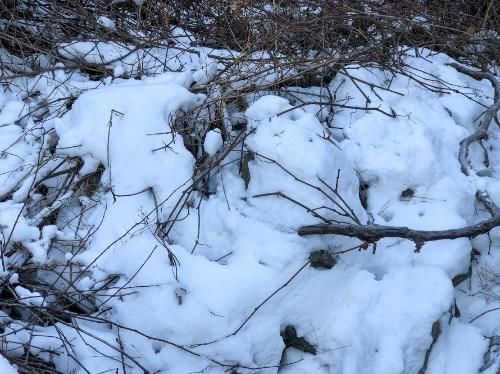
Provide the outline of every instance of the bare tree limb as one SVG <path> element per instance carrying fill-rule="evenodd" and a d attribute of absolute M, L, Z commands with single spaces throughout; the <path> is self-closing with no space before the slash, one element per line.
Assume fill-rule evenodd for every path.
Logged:
<path fill-rule="evenodd" d="M 376 243 L 378 240 L 389 237 L 394 237 L 406 239 L 413 241 L 416 245 L 417 253 L 426 242 L 441 240 L 451 240 L 461 238 L 472 238 L 487 233 L 496 227 L 500 226 L 500 217 L 496 216 L 488 220 L 472 225 L 457 229 L 430 231 L 416 230 L 405 227 L 397 227 L 374 225 L 365 225 L 367 226 L 352 224 L 320 224 L 300 227 L 297 233 L 301 236 L 331 234 L 357 238 L 368 243 Z"/>

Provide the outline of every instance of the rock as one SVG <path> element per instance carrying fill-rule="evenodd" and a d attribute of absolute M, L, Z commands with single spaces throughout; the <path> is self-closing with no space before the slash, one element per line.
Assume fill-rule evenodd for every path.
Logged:
<path fill-rule="evenodd" d="M 316 355 L 317 352 L 315 347 L 310 343 L 303 337 L 298 337 L 295 327 L 289 325 L 280 333 L 287 348 L 288 347 L 292 347 L 297 349 L 303 352 L 313 354 L 311 355 Z"/>
<path fill-rule="evenodd" d="M 318 250 L 320 251 L 315 251 L 311 253 L 309 258 L 311 263 L 311 266 L 315 268 L 331 269 L 334 265 L 335 267 L 336 262 L 335 258 L 326 250 Z"/>

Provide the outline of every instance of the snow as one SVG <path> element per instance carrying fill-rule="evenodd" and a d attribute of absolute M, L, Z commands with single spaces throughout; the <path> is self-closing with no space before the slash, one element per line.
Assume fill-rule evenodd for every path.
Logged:
<path fill-rule="evenodd" d="M 223 145 L 223 141 L 222 137 L 221 132 L 219 129 L 215 129 L 210 131 L 206 134 L 204 142 L 203 147 L 205 151 L 209 156 L 213 157 L 222 146 Z"/>
<path fill-rule="evenodd" d="M 344 109 L 335 114 L 336 140 L 329 137 L 322 113 L 316 117 L 315 108 L 295 108 L 289 99 L 271 94 L 248 98 L 246 138 L 240 150 L 229 153 L 220 169 L 207 176 L 208 194 L 189 189 L 198 166 L 171 119 L 206 101 L 206 96 L 188 91 L 194 84 L 203 85 L 215 76 L 219 66 L 205 57 L 170 63 L 181 72 L 164 72 L 148 60 L 143 68 L 151 75 L 140 79 L 121 79 L 138 70 L 137 55 L 121 58 L 128 48 L 108 43 L 73 42 L 61 46 L 60 52 L 67 57 L 82 57 L 91 62 L 106 61 L 115 73 L 99 86 L 76 75 L 69 91 L 79 95 L 66 114 L 53 116 L 43 124 L 57 135 L 57 157 L 79 157 L 84 162 L 75 178 L 79 180 L 103 167 L 104 171 L 94 194 L 61 195 L 58 222 L 40 227 L 40 213 L 27 212 L 23 204 L 33 184 L 48 174 L 56 161 L 51 159 L 36 175 L 27 176 L 38 156 L 36 131 L 29 137 L 24 132 L 35 125 L 16 121 L 26 112 L 22 99 L 10 93 L 0 93 L 0 151 L 0 197 L 15 189 L 11 199 L 0 200 L 0 226 L 11 242 L 20 242 L 37 264 L 51 264 L 61 259 L 85 270 L 73 285 L 82 292 L 95 291 L 114 276 L 117 283 L 95 301 L 111 308 L 104 313 L 115 325 L 77 319 L 85 338 L 65 323 L 39 327 L 34 337 L 14 323 L 5 328 L 14 336 L 8 348 L 22 354 L 25 341 L 32 341 L 33 354 L 45 355 L 44 348 L 56 351 L 52 359 L 59 370 L 80 373 L 82 364 L 89 372 L 122 371 L 121 363 L 107 357 L 117 357 L 117 338 L 127 353 L 150 371 L 222 373 L 234 366 L 240 373 L 276 373 L 281 361 L 283 373 L 381 374 L 419 373 L 432 342 L 432 325 L 440 320 L 441 332 L 429 354 L 427 374 L 477 373 L 489 344 L 484 337 L 499 333 L 498 314 L 490 313 L 470 324 L 472 317 L 499 304 L 497 300 L 485 300 L 463 285 L 455 290 L 451 280 L 469 270 L 472 248 L 482 248 L 481 266 L 500 264 L 497 246 L 488 256 L 486 238 L 446 240 L 426 244 L 418 254 L 410 241 L 382 239 L 375 249 L 353 251 L 336 256 L 337 263 L 330 271 L 309 267 L 308 256 L 315 250 L 341 251 L 360 245 L 358 240 L 334 236 L 299 237 L 298 227 L 326 221 L 401 226 L 424 230 L 459 228 L 477 221 L 474 196 L 479 187 L 488 189 L 494 202 L 500 199 L 496 172 L 485 181 L 463 175 L 457 160 L 459 142 L 473 130 L 471 123 L 483 107 L 456 91 L 446 95 L 431 92 L 402 75 L 391 76 L 391 91 L 369 92 L 372 107 L 396 114 L 394 119 L 379 111 Z M 408 55 L 407 64 L 478 93 L 480 104 L 491 103 L 489 84 L 464 77 L 445 64 L 452 60 L 439 54 L 424 60 Z M 365 107 L 365 96 L 359 90 L 363 80 L 384 86 L 389 72 L 350 66 L 345 68 L 358 84 L 340 73 L 331 85 L 340 102 Z M 317 356 L 285 347 L 280 332 L 290 324 L 317 349 Z M 227 147 L 219 129 L 207 131 L 202 147 L 214 163 Z M 20 285 L 18 275 L 10 278 L 21 303 L 45 306 L 45 296 Z M 60 254 L 53 249 L 52 242 L 86 238 L 84 248 Z M 78 362 L 67 356 L 58 338 L 61 330 L 71 343 Z M 240 152 L 248 152 L 249 181 L 244 181 L 240 175 Z M 366 210 L 359 199 L 359 176 L 369 185 Z M 169 236 L 163 238 L 157 230 L 157 222 L 168 222 Z M 0 356 L 0 372 L 16 372 Z M 44 96 L 51 92 L 48 82 L 36 83 Z M 71 224 L 75 211 L 85 211 L 77 225 Z M 449 312 L 457 302 L 462 314 L 451 318 Z M 409 198 L 401 195 L 408 189 L 414 192 Z M 492 150 L 492 163 L 500 156 Z M 151 57 L 167 52 L 154 50 Z M 139 371 L 130 358 L 127 363 Z"/>
<path fill-rule="evenodd" d="M 90 63 L 98 64 L 102 64 L 115 71 L 116 75 L 122 75 L 125 73 L 130 76 L 136 76 L 160 74 L 169 71 L 177 71 L 182 70 L 193 65 L 198 67 L 202 64 L 210 64 L 203 53 L 197 54 L 189 54 L 180 56 L 177 52 L 166 47 L 142 48 L 136 48 L 131 45 L 123 45 L 112 42 L 94 41 L 75 41 L 61 44 L 58 49 L 58 52 L 67 59 L 76 61 L 83 60 Z M 203 74 L 197 72 L 198 77 L 205 76 L 207 80 L 213 72 L 212 68 L 206 69 Z"/>
<path fill-rule="evenodd" d="M 478 328 L 456 321 L 452 321 L 446 332 L 439 338 L 431 355 L 430 365 L 427 372 L 431 374 L 465 374 L 478 372 L 483 365 L 483 355 L 488 347 L 487 339 L 485 339 Z"/>
<path fill-rule="evenodd" d="M 1 354 L 0 357 L 0 372 L 2 372 L 2 374 L 17 374 L 18 372 Z"/>
<path fill-rule="evenodd" d="M 116 28 L 115 22 L 110 19 L 110 18 L 103 16 L 99 16 L 97 19 L 97 23 L 102 26 L 106 28 L 111 30 L 115 30 Z"/>
<path fill-rule="evenodd" d="M 23 204 L 17 203 L 3 202 L 5 203 L 0 203 L 0 225 L 2 226 L 2 230 L 7 240 L 10 236 L 11 241 L 26 241 L 38 239 L 39 235 L 39 231 L 38 228 L 31 226 L 24 217 L 20 214 L 23 208 Z"/>
<path fill-rule="evenodd" d="M 21 286 L 15 286 L 15 291 L 19 298 L 21 302 L 26 304 L 42 306 L 44 304 L 43 301 L 43 297 L 37 292 L 32 292 L 29 290 Z"/>
<path fill-rule="evenodd" d="M 453 290 L 444 273 L 434 268 L 422 268 L 417 269 L 402 268 L 390 273 L 382 280 L 378 281 L 368 272 L 336 272 L 337 276 L 326 273 L 318 274 L 301 287 L 315 291 L 304 300 L 294 299 L 296 309 L 298 301 L 303 307 L 290 313 L 285 321 L 306 326 L 311 341 L 317 342 L 319 346 L 334 348 L 332 352 L 327 349 L 320 353 L 316 365 L 328 368 L 320 372 L 349 373 L 416 373 L 422 364 L 421 357 L 431 340 L 430 327 L 446 311 L 453 296 Z M 311 357 L 304 357 L 308 365 L 303 369 L 316 367 Z M 309 308 L 315 310 L 306 312 L 310 315 L 305 317 L 304 310 Z M 286 372 L 296 372 L 292 365 Z M 434 299 L 429 299 L 428 294 L 436 295 Z M 327 324 L 328 329 L 321 328 Z"/>
<path fill-rule="evenodd" d="M 407 93 L 403 96 L 390 93 L 382 93 L 384 104 L 400 115 L 393 120 L 388 121 L 386 116 L 378 112 L 370 112 L 363 116 L 356 112 L 344 126 L 345 139 L 342 143 L 343 148 L 354 162 L 362 177 L 369 185 L 368 209 L 376 223 L 397 226 L 404 226 L 428 230 L 436 230 L 462 227 L 470 223 L 474 212 L 474 183 L 462 174 L 457 160 L 458 144 L 468 132 L 444 110 L 440 98 L 430 99 L 431 93 L 404 77 L 397 77 L 392 82 L 391 89 Z M 441 267 L 452 277 L 465 272 L 468 265 L 471 247 L 469 241 L 461 240 L 428 243 L 422 254 L 414 254 L 411 243 L 404 243 L 386 252 L 380 251 L 378 256 L 366 260 L 368 266 L 378 273 L 383 273 L 389 264 L 414 262 Z M 379 76 L 379 82 L 383 84 L 382 71 L 350 70 L 352 76 L 366 80 Z M 451 110 L 464 111 L 463 97 L 458 94 L 449 94 L 447 104 L 456 101 Z M 402 192 L 410 188 L 415 194 L 409 201 L 401 198 Z M 381 241 L 390 249 L 395 240 Z M 377 106 L 378 98 L 373 95 L 373 106 Z M 363 98 L 359 97 L 355 103 L 360 105 Z M 348 121 L 347 113 L 340 118 Z M 348 90 L 348 83 L 342 90 Z"/>

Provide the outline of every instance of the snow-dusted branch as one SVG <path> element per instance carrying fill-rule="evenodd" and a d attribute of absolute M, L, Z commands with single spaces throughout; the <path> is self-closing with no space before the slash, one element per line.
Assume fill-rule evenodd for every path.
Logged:
<path fill-rule="evenodd" d="M 490 124 L 494 119 L 499 124 L 497 113 L 500 108 L 500 82 L 494 74 L 487 72 L 478 71 L 466 68 L 456 63 L 451 63 L 448 65 L 455 68 L 456 70 L 477 80 L 488 79 L 491 83 L 494 90 L 494 103 L 483 113 L 482 117 L 483 117 L 476 131 L 461 141 L 458 159 L 461 165 L 462 172 L 466 175 L 470 175 L 471 171 L 470 166 L 467 160 L 468 157 L 469 147 L 474 143 L 487 138 L 488 134 L 487 132 Z"/>

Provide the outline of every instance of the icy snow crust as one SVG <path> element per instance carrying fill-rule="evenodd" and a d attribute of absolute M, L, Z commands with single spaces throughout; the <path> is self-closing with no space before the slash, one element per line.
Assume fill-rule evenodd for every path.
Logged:
<path fill-rule="evenodd" d="M 236 163 L 229 164 L 213 177 L 214 194 L 202 201 L 198 211 L 184 209 L 183 218 L 173 226 L 168 242 L 162 242 L 154 235 L 156 218 L 165 221 L 193 176 L 194 159 L 170 127 L 172 117 L 205 99 L 189 92 L 194 72 L 208 69 L 193 63 L 191 71 L 163 74 L 137 81 L 116 79 L 82 94 L 68 113 L 49 122 L 59 137 L 59 153 L 84 158 L 83 174 L 93 171 L 101 163 L 105 168 L 101 181 L 104 189 L 92 198 L 100 203 L 85 216 L 81 232 L 97 226 L 87 248 L 71 259 L 91 271 L 77 286 L 81 289 L 92 289 L 112 274 L 121 275 L 115 287 L 126 286 L 123 296 L 97 300 L 113 308 L 104 315 L 117 325 L 78 322 L 90 335 L 85 342 L 65 324 L 56 325 L 71 343 L 80 363 L 93 373 L 122 370 L 121 363 L 96 354 L 95 349 L 114 358 L 119 354 L 106 343 L 116 346 L 118 334 L 127 352 L 151 372 L 180 373 L 223 373 L 234 364 L 239 372 L 276 373 L 281 361 L 283 373 L 379 374 L 418 373 L 432 340 L 430 327 L 440 319 L 443 331 L 430 355 L 427 373 L 476 373 L 488 346 L 482 335 L 499 333 L 498 320 L 478 320 L 475 327 L 465 322 L 485 308 L 480 302 L 464 306 L 463 317 L 448 325 L 449 311 L 455 299 L 451 278 L 468 271 L 472 243 L 466 239 L 428 243 L 418 255 L 412 243 L 394 239 L 381 240 L 374 255 L 371 250 L 342 254 L 333 270 L 321 270 L 307 266 L 245 323 L 254 309 L 302 268 L 313 250 L 328 249 L 339 251 L 357 245 L 355 240 L 335 237 L 298 237 L 298 226 L 321 222 L 302 208 L 271 193 L 280 192 L 311 207 L 331 207 L 333 201 L 312 186 L 336 185 L 338 179 L 340 192 L 363 224 L 367 222 L 429 230 L 455 228 L 474 222 L 474 194 L 479 185 L 500 192 L 495 178 L 481 181 L 463 176 L 457 160 L 458 144 L 472 129 L 472 123 L 483 108 L 459 93 L 444 95 L 432 93 L 403 76 L 389 77 L 385 71 L 352 68 L 349 73 L 384 86 L 392 78 L 391 88 L 405 96 L 380 91 L 381 100 L 374 94 L 371 104 L 399 114 L 394 120 L 377 112 L 342 110 L 335 116 L 335 126 L 343 128 L 337 142 L 325 139 L 325 129 L 309 108 L 286 111 L 292 107 L 286 99 L 275 96 L 262 96 L 246 110 L 249 136 L 244 144 L 257 156 L 249 164 L 251 178 L 247 190 Z M 409 65 L 433 73 L 465 91 L 478 90 L 484 105 L 491 103 L 489 83 L 473 81 L 445 65 L 449 58 L 437 54 L 426 61 L 408 56 Z M 22 214 L 11 239 L 24 243 L 39 263 L 50 261 L 50 239 L 66 235 L 55 227 L 41 231 Z M 35 159 L 33 139 L 27 137 L 0 159 L 0 191 L 5 191 L 22 178 L 22 170 Z M 7 150 L 23 133 L 23 127 L 14 123 L 24 109 L 19 97 L 6 93 L 0 94 L 0 149 Z M 41 328 L 31 343 L 35 350 L 49 347 L 61 354 L 52 357 L 59 371 L 84 373 L 60 345 L 55 327 Z M 316 357 L 289 347 L 283 357 L 284 344 L 279 332 L 289 324 L 318 349 Z M 350 97 L 349 105 L 364 105 L 364 99 L 349 79 L 339 76 L 332 84 L 339 98 Z M 9 233 L 23 204 L 21 197 L 0 204 L 0 225 Z M 221 133 L 213 132 L 205 142 L 205 151 L 212 157 L 223 147 Z M 361 207 L 357 172 L 369 184 L 368 209 Z M 20 287 L 16 291 L 30 303 L 40 305 L 40 296 Z M 407 187 L 416 192 L 410 202 L 399 197 Z M 11 341 L 27 341 L 27 331 L 11 335 Z M 326 218 L 339 218 L 329 209 L 319 209 Z M 7 363 L 0 361 L 2 372 L 12 371 Z M 173 267 L 168 253 L 174 254 L 179 266 Z M 92 206 L 88 198 L 80 197 L 82 206 Z M 9 156 L 10 152 L 24 155 L 24 160 Z M 137 366 L 127 372 L 142 372 Z M 10 345 L 22 353 L 22 346 Z"/>

